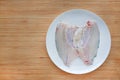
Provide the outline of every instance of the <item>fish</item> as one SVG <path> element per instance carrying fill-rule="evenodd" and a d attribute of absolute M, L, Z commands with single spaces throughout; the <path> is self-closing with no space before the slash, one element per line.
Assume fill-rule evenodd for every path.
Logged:
<path fill-rule="evenodd" d="M 77 29 L 79 27 L 73 27 L 68 25 L 64 23 L 60 23 L 57 25 L 55 39 L 56 39 L 55 42 L 56 42 L 56 46 L 58 53 L 60 57 L 63 61 L 65 65 L 69 66 L 72 61 L 78 57 L 78 55 L 76 51 L 72 46 L 73 44 L 72 45 L 73 41 L 72 43 L 72 38 L 74 34 L 74 33 Z"/>
<path fill-rule="evenodd" d="M 96 22 L 92 21 L 87 21 L 85 26 L 77 30 L 74 35 L 73 40 L 74 45 L 76 50 L 78 53 L 80 58 L 84 63 L 84 64 L 88 65 L 92 65 L 93 63 L 94 58 L 97 56 L 97 52 L 99 47 L 100 39 L 100 33 L 97 25 Z"/>
<path fill-rule="evenodd" d="M 86 22 L 85 26 L 81 26 L 71 25 L 65 23 L 61 23 L 57 24 L 55 35 L 55 37 L 56 47 L 59 55 L 63 62 L 66 66 L 70 66 L 71 62 L 78 58 L 80 58 L 86 66 L 87 65 L 92 65 L 94 60 L 95 56 L 97 56 L 97 51 L 99 47 L 100 39 L 100 33 L 97 25 L 96 22 L 92 21 L 91 22 L 90 20 Z"/>

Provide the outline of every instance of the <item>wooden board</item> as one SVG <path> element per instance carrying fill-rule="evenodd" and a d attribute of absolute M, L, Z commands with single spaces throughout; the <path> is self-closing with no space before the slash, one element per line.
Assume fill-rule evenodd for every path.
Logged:
<path fill-rule="evenodd" d="M 0 0 L 0 80 L 65 80 L 114 80 L 120 80 L 120 0 Z M 111 33 L 112 41 L 112 45 L 109 57 L 107 59 L 103 65 L 101 67 L 94 71 L 90 73 L 83 75 L 74 75 L 66 73 L 57 68 L 52 62 L 49 58 L 46 49 L 45 38 L 46 40 L 46 33 L 48 29 L 50 24 L 55 17 L 61 13 L 67 10 L 73 9 L 77 9 L 86 9 L 91 11 L 97 14 L 101 17 L 102 17 L 109 27 Z"/>

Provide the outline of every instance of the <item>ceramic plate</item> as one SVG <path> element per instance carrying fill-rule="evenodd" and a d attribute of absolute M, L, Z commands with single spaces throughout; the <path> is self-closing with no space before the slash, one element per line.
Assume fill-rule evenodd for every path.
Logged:
<path fill-rule="evenodd" d="M 80 9 L 74 9 L 72 10 L 71 10 L 64 12 L 54 19 L 54 20 L 51 24 L 48 30 L 46 40 L 46 45 L 48 53 L 49 56 L 52 61 L 57 67 L 66 72 L 74 74 L 83 74 L 88 73 L 95 70 L 102 65 L 108 56 L 111 46 L 111 38 L 110 33 L 106 24 L 105 23 L 99 16 L 92 12 L 86 10 Z M 88 66 L 84 65 L 84 63 L 80 60 L 82 59 L 78 58 L 71 63 L 70 67 L 65 66 L 63 62 L 59 56 L 56 48 L 55 39 L 55 35 L 56 25 L 61 22 L 70 23 L 68 24 L 75 25 L 84 25 L 87 20 L 93 20 L 97 23 L 100 33 L 100 44 L 98 50 L 97 55 L 94 59 L 93 65 Z"/>

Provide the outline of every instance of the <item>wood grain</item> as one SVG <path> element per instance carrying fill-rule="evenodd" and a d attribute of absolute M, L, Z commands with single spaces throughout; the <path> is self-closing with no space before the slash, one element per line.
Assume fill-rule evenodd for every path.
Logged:
<path fill-rule="evenodd" d="M 69 80 L 116 80 L 120 80 L 120 25 L 120 0 L 0 0 L 0 80 L 64 80 L 62 79 Z M 48 56 L 46 49 L 45 39 L 46 37 L 46 33 L 52 20 L 58 15 L 63 12 L 70 9 L 77 9 L 86 9 L 96 13 L 97 14 L 106 22 L 110 30 L 112 39 L 112 45 L 109 57 L 107 59 L 103 65 L 101 67 L 94 71 L 90 73 L 83 75 L 74 75 L 66 73 L 57 68 L 51 61 Z"/>

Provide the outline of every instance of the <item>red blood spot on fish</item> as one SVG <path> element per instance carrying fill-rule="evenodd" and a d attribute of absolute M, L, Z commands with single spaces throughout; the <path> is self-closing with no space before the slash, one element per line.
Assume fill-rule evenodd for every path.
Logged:
<path fill-rule="evenodd" d="M 88 27 L 87 25 L 88 28 L 92 27 L 92 24 L 89 20 L 87 23 Z"/>
<path fill-rule="evenodd" d="M 84 61 L 87 63 L 88 63 L 88 61 Z"/>

